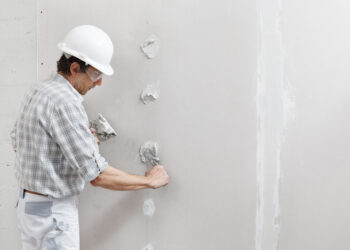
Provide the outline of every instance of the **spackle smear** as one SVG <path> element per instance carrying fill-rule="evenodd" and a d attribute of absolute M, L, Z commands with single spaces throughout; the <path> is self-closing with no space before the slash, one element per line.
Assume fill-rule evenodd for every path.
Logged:
<path fill-rule="evenodd" d="M 144 201 L 143 208 L 144 215 L 151 217 L 154 215 L 156 208 L 153 200 L 152 199 L 148 199 Z"/>
<path fill-rule="evenodd" d="M 142 249 L 145 250 L 154 250 L 154 249 L 151 243 L 149 243 Z"/>
<path fill-rule="evenodd" d="M 159 152 L 159 147 L 157 143 L 156 142 L 148 141 L 144 143 L 140 148 L 139 155 L 140 153 L 141 162 L 142 162 L 149 166 L 155 166 L 159 164 L 160 163 Z"/>
<path fill-rule="evenodd" d="M 146 87 L 141 94 L 140 98 L 144 104 L 148 104 L 151 102 L 153 102 L 159 98 L 160 94 L 160 86 L 159 82 L 156 83 L 147 85 Z"/>
<path fill-rule="evenodd" d="M 141 46 L 141 50 L 149 60 L 155 58 L 158 53 L 160 46 L 160 39 L 155 35 L 150 35 Z"/>

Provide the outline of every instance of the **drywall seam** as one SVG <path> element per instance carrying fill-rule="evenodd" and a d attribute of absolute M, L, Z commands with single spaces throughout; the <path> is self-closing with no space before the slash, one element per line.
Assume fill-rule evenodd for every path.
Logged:
<path fill-rule="evenodd" d="M 281 131 L 279 131 L 278 142 L 277 140 L 276 159 L 276 175 L 273 200 L 274 211 L 273 224 L 273 234 L 274 236 L 272 249 L 274 250 L 278 249 L 279 238 L 281 227 L 280 223 L 281 219 L 280 195 L 281 173 L 281 148 L 282 146 Z M 285 49 L 283 44 L 281 26 L 281 18 L 282 4 L 281 0 L 278 0 L 278 6 L 277 10 L 278 12 L 276 16 L 276 33 L 278 40 L 279 44 L 278 48 L 279 50 L 280 70 L 279 68 L 280 76 L 280 83 L 282 86 L 282 92 L 283 94 L 284 71 L 284 57 Z M 282 118 L 284 113 L 284 111 L 282 107 Z M 282 103 L 283 106 L 283 100 Z"/>
<path fill-rule="evenodd" d="M 258 39 L 257 76 L 256 104 L 257 126 L 256 172 L 257 178 L 257 202 L 256 215 L 255 250 L 278 250 L 279 236 L 281 228 L 280 220 L 281 216 L 280 195 L 280 190 L 282 181 L 281 154 L 288 122 L 294 118 L 294 108 L 295 104 L 291 89 L 285 74 L 286 56 L 286 52 L 281 25 L 282 13 L 282 0 L 275 0 L 273 1 L 263 0 L 258 1 Z"/>
<path fill-rule="evenodd" d="M 281 172 L 282 174 L 281 163 L 281 151 L 285 140 L 285 136 L 288 124 L 288 122 L 295 119 L 295 98 L 293 94 L 293 91 L 286 76 L 286 56 L 287 54 L 283 38 L 282 27 L 282 18 L 283 4 L 282 0 L 278 0 L 278 12 L 276 20 L 276 29 L 279 42 L 280 69 L 281 98 L 282 110 L 282 114 L 279 135 L 276 152 L 277 160 L 276 167 L 277 165 L 274 199 L 274 229 L 275 239 L 273 247 L 274 250 L 278 250 L 279 236 L 281 228 L 281 219 L 280 192 L 281 188 L 282 180 Z"/>
<path fill-rule="evenodd" d="M 264 119 L 264 114 L 265 110 L 264 103 L 265 89 L 266 87 L 264 82 L 263 71 L 263 41 L 262 37 L 263 23 L 261 10 L 262 9 L 258 8 L 259 12 L 258 13 L 259 19 L 258 17 L 259 24 L 258 22 L 259 29 L 258 40 L 260 41 L 260 45 L 258 47 L 257 74 L 257 81 L 256 104 L 257 126 L 257 141 L 256 158 L 257 200 L 256 218 L 255 245 L 255 250 L 261 250 L 263 233 L 264 217 L 264 140 L 265 142 L 264 133 L 265 128 Z"/>

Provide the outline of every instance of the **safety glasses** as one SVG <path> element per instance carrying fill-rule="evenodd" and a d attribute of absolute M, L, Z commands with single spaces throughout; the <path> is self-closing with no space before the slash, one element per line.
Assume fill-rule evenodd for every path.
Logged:
<path fill-rule="evenodd" d="M 103 77 L 103 73 L 99 71 L 92 69 L 94 68 L 89 67 L 86 72 L 87 74 L 91 80 L 91 81 L 95 82 L 99 80 Z"/>

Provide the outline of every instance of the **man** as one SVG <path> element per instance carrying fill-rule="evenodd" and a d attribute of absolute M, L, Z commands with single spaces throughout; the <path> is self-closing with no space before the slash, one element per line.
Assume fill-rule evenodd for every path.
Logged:
<path fill-rule="evenodd" d="M 106 33 L 94 26 L 84 25 L 72 29 L 58 46 L 64 53 L 57 63 L 57 74 L 50 80 L 35 86 L 28 92 L 22 104 L 19 116 L 11 135 L 16 156 L 16 174 L 21 190 L 18 202 L 17 213 L 23 248 L 27 250 L 36 249 L 79 249 L 79 230 L 77 204 L 77 196 L 83 189 L 86 181 L 93 185 L 114 190 L 134 190 L 148 188 L 158 188 L 167 184 L 170 179 L 162 166 L 155 166 L 143 176 L 130 174 L 110 166 L 100 154 L 96 140 L 89 129 L 89 122 L 84 108 L 82 104 L 82 96 L 97 85 L 101 85 L 103 75 L 113 75 L 113 70 L 110 64 L 113 53 L 113 43 Z"/>

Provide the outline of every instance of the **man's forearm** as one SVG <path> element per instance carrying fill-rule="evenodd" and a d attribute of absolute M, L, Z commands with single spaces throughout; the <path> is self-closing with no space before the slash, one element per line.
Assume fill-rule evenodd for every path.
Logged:
<path fill-rule="evenodd" d="M 135 190 L 149 188 L 155 189 L 163 186 L 168 184 L 169 180 L 169 177 L 165 171 L 163 166 L 154 166 L 151 170 L 146 172 L 145 176 L 129 174 L 128 173 L 113 167 L 108 166 L 98 177 L 91 182 L 92 185 L 114 190 Z"/>
<path fill-rule="evenodd" d="M 129 173 L 126 173 L 126 172 L 111 166 L 108 166 L 102 173 L 106 175 L 115 175 L 119 176 L 126 175 Z"/>
<path fill-rule="evenodd" d="M 136 175 L 132 175 L 120 170 L 116 169 L 112 171 L 111 172 L 112 168 L 107 171 L 103 171 L 96 179 L 91 182 L 94 186 L 97 186 L 109 189 L 116 190 L 136 190 L 141 189 L 150 188 L 150 186 L 149 179 L 145 176 Z"/>

